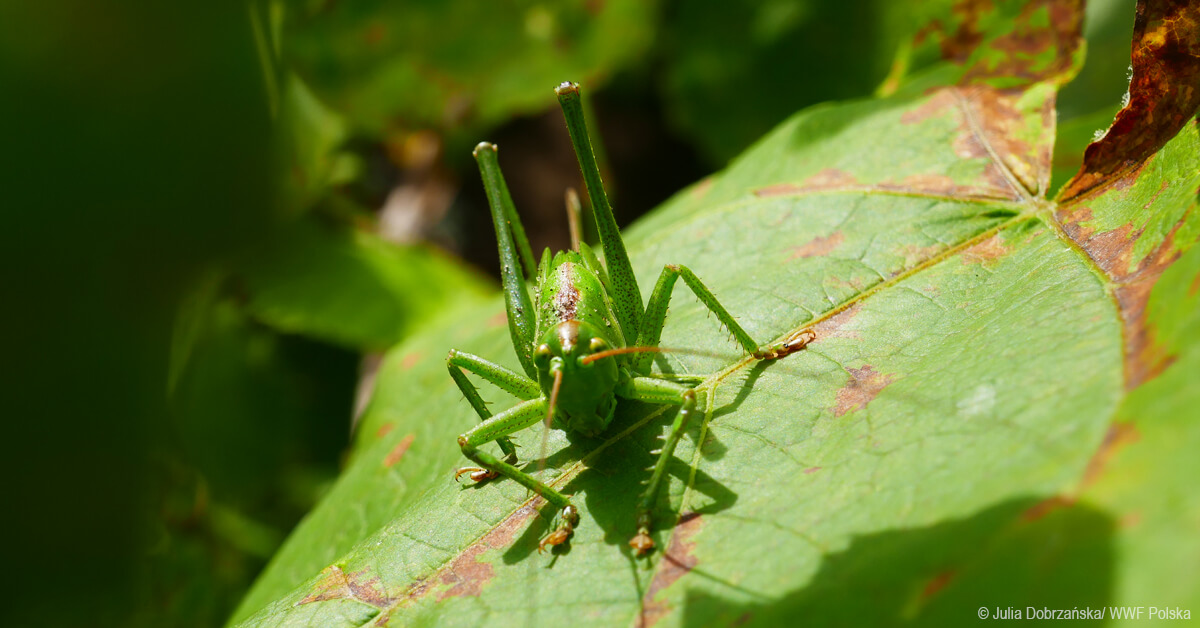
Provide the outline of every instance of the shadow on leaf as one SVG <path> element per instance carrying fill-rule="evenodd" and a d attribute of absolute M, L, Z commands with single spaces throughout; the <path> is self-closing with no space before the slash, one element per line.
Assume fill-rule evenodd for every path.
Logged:
<path fill-rule="evenodd" d="M 998 610 L 1015 609 L 1025 620 L 1028 607 L 1058 609 L 1100 609 L 1111 602 L 1114 565 L 1113 537 L 1115 525 L 1111 517 L 1085 504 L 1063 505 L 1021 498 L 997 505 L 968 518 L 917 529 L 885 532 L 857 537 L 846 550 L 827 556 L 808 585 L 769 603 L 734 601 L 713 592 L 712 582 L 688 589 L 682 612 L 684 626 L 736 625 L 741 626 L 811 625 L 844 626 L 962 625 L 975 622 L 982 607 L 994 618 Z"/>

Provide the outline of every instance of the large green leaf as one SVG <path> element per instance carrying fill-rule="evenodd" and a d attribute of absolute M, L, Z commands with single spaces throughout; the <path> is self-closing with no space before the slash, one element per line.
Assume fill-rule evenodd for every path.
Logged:
<path fill-rule="evenodd" d="M 453 437 L 477 420 L 446 375 L 441 356 L 453 346 L 515 366 L 500 303 L 442 321 L 388 354 L 347 470 L 331 493 L 290 538 L 235 617 L 249 625 L 483 625 L 490 621 L 536 625 L 699 625 L 796 623 L 860 625 L 973 621 L 979 607 L 1094 607 L 1123 604 L 1200 608 L 1195 531 L 1200 512 L 1192 451 L 1199 445 L 1195 377 L 1200 341 L 1195 330 L 1200 132 L 1180 101 L 1159 109 L 1152 100 L 1191 98 L 1185 86 L 1147 61 L 1165 43 L 1196 54 L 1196 9 L 1152 3 L 1135 31 L 1135 79 L 1128 110 L 1174 113 L 1112 130 L 1057 201 L 1048 199 L 1056 87 L 1077 69 L 1081 7 L 1074 1 L 962 3 L 945 41 L 981 45 L 915 76 L 888 97 L 808 109 L 784 123 L 719 175 L 686 190 L 627 232 L 627 242 L 642 286 L 648 288 L 664 263 L 686 263 L 702 277 L 755 338 L 767 341 L 810 327 L 818 338 L 808 349 L 773 364 L 674 355 L 659 363 L 676 372 L 707 374 L 708 409 L 677 450 L 657 513 L 657 554 L 634 560 L 626 544 L 634 530 L 634 499 L 673 410 L 623 403 L 611 433 L 595 440 L 552 433 L 545 473 L 581 507 L 582 523 L 568 547 L 548 557 L 534 551 L 554 513 L 512 481 L 467 488 L 450 481 L 449 471 L 462 460 Z M 735 348 L 691 296 L 679 290 L 662 344 L 728 354 Z M 525 459 L 536 458 L 540 437 L 533 429 L 517 438 Z M 497 407 L 513 400 L 493 392 Z"/>

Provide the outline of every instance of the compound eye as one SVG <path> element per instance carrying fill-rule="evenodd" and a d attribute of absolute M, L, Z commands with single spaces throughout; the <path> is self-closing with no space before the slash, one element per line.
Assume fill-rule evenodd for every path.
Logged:
<path fill-rule="evenodd" d="M 596 337 L 591 339 L 589 347 L 590 353 L 597 353 L 606 349 L 608 345 L 603 339 Z"/>
<path fill-rule="evenodd" d="M 551 349 L 548 344 L 542 344 L 535 349 L 534 356 L 536 362 L 546 362 L 551 356 Z"/>

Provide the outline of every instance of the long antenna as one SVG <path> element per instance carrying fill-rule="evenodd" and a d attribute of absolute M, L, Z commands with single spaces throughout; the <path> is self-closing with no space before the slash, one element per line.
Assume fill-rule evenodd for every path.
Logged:
<path fill-rule="evenodd" d="M 645 353 L 649 352 L 658 353 L 690 353 L 686 350 L 675 350 L 654 346 L 647 346 L 643 347 L 627 347 L 611 349 L 588 355 L 581 360 L 581 363 L 585 365 L 607 357 L 635 353 Z"/>
<path fill-rule="evenodd" d="M 726 354 L 691 349 L 671 348 L 656 346 L 635 346 L 610 349 L 588 355 L 581 360 L 582 364 L 588 364 L 607 357 L 636 353 L 669 353 L 723 359 L 731 357 Z M 816 339 L 816 334 L 810 330 L 803 330 L 789 336 L 783 341 L 751 355 L 754 359 L 765 360 L 777 360 L 803 349 Z"/>
<path fill-rule="evenodd" d="M 563 377 L 562 369 L 554 371 L 554 380 L 551 391 L 548 408 L 544 421 L 544 427 L 540 447 L 538 475 L 539 480 L 546 465 L 546 457 L 548 442 L 548 436 L 557 402 L 559 392 Z"/>

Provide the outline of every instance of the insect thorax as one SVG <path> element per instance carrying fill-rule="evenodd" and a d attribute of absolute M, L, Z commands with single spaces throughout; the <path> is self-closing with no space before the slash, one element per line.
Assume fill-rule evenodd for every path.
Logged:
<path fill-rule="evenodd" d="M 548 249 L 539 268 L 539 279 L 537 292 L 534 296 L 534 303 L 537 314 L 536 335 L 541 339 L 554 326 L 569 320 L 579 320 L 595 326 L 604 339 L 614 347 L 624 346 L 624 341 L 604 285 L 595 272 L 579 253 L 572 251 L 562 251 L 554 255 L 551 261 Z"/>

